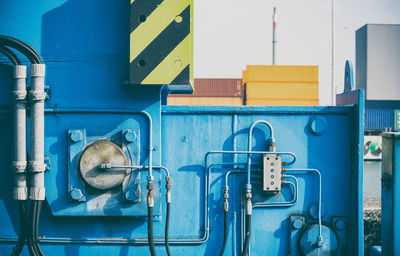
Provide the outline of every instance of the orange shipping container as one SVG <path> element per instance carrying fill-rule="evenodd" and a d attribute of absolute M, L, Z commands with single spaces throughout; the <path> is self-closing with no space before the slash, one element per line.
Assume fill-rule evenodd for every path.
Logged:
<path fill-rule="evenodd" d="M 314 106 L 318 105 L 318 66 L 280 66 L 276 65 L 270 66 L 247 66 L 247 70 L 243 71 L 243 82 L 245 86 L 246 95 L 245 100 L 245 105 L 273 105 L 304 106 Z"/>

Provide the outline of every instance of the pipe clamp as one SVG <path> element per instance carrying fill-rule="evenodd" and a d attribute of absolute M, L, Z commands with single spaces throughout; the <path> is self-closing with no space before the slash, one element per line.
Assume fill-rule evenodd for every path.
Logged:
<path fill-rule="evenodd" d="M 46 170 L 46 166 L 43 162 L 37 161 L 29 161 L 29 171 L 32 172 L 44 172 Z"/>
<path fill-rule="evenodd" d="M 29 93 L 29 99 L 32 101 L 42 101 L 46 99 L 47 93 L 43 92 L 45 91 L 35 90 L 31 90 Z"/>
<path fill-rule="evenodd" d="M 24 101 L 26 100 L 27 92 L 26 90 L 14 90 L 13 92 L 12 90 L 13 97 L 14 95 L 14 100 L 17 101 Z"/>
<path fill-rule="evenodd" d="M 25 173 L 26 171 L 27 166 L 27 162 L 25 161 L 13 161 L 11 165 L 11 166 L 13 169 L 15 173 Z"/>

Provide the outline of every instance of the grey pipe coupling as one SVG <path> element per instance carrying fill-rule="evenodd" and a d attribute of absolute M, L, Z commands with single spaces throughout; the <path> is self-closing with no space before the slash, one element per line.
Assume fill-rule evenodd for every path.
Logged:
<path fill-rule="evenodd" d="M 14 66 L 14 78 L 20 79 L 24 79 L 27 78 L 27 66 L 23 65 L 18 65 Z"/>
<path fill-rule="evenodd" d="M 14 187 L 14 200 L 27 200 L 28 196 L 28 192 L 27 187 Z"/>
<path fill-rule="evenodd" d="M 45 64 L 32 64 L 31 67 L 30 72 L 31 70 L 31 77 L 44 77 L 45 75 Z"/>
<path fill-rule="evenodd" d="M 29 199 L 34 200 L 45 200 L 45 188 L 43 187 L 31 187 L 29 193 Z"/>

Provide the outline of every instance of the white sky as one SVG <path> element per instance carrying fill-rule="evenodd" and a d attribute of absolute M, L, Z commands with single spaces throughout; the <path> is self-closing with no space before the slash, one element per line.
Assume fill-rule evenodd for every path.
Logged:
<path fill-rule="evenodd" d="M 320 105 L 330 105 L 331 95 L 331 0 L 203 0 L 194 0 L 194 78 L 239 78 L 247 65 L 270 65 L 272 61 L 272 15 L 273 7 L 277 6 L 277 35 L 276 64 L 281 65 L 319 65 L 319 89 Z M 346 59 L 352 60 L 355 66 L 355 31 L 367 23 L 390 24 L 400 24 L 400 0 L 335 0 L 335 84 L 338 93 L 343 91 L 344 69 Z"/>

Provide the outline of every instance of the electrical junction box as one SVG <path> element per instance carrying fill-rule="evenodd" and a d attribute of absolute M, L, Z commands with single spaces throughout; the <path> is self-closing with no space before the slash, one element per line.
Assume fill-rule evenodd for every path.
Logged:
<path fill-rule="evenodd" d="M 281 180 L 282 164 L 281 155 L 277 154 L 267 154 L 263 156 L 263 191 L 268 192 L 272 192 L 276 193 L 280 191 L 281 189 Z"/>
<path fill-rule="evenodd" d="M 148 1 L 131 1 L 130 30 L 130 84 L 141 85 L 182 85 L 189 87 L 183 90 L 193 91 L 192 85 L 193 77 L 192 59 L 193 47 L 192 19 L 193 13 L 193 5 L 192 0 L 150 0 Z"/>

